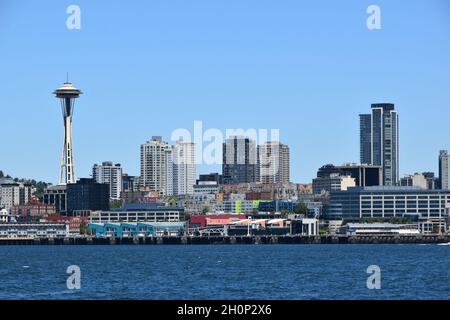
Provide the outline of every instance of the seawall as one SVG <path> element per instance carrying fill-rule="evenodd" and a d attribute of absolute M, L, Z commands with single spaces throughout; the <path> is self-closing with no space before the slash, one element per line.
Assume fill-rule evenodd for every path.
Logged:
<path fill-rule="evenodd" d="M 183 236 L 173 237 L 165 236 L 161 237 L 133 238 L 129 237 L 125 238 L 102 238 L 88 237 L 54 238 L 24 239 L 0 239 L 0 245 L 205 245 L 218 244 L 216 245 L 235 244 L 431 244 L 450 243 L 450 234 L 445 235 L 420 235 L 416 236 L 396 235 L 360 236 L 334 236 L 330 235 L 306 237 L 308 236 L 211 236 L 207 237 Z"/>

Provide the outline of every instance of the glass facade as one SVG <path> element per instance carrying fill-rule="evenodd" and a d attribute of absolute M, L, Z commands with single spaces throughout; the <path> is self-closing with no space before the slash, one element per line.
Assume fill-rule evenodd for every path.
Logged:
<path fill-rule="evenodd" d="M 411 217 L 421 219 L 440 218 L 448 215 L 450 206 L 450 191 L 434 190 L 428 190 L 412 187 L 371 187 L 366 189 L 358 188 L 349 188 L 348 191 L 339 191 L 331 192 L 329 202 L 325 209 L 325 216 L 329 219 L 338 219 L 357 220 L 361 218 L 370 218 Z"/>

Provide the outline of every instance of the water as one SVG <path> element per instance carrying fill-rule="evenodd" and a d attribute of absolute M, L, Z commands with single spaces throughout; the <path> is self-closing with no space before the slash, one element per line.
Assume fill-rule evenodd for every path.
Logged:
<path fill-rule="evenodd" d="M 0 246 L 0 299 L 296 299 L 450 299 L 450 246 L 425 245 L 251 245 L 193 246 Z M 67 290 L 66 281 L 68 276 L 65 271 L 69 265 L 78 265 L 81 269 L 81 291 Z M 369 275 L 365 272 L 370 265 L 378 265 L 381 269 L 381 290 L 368 290 L 366 284 Z"/>

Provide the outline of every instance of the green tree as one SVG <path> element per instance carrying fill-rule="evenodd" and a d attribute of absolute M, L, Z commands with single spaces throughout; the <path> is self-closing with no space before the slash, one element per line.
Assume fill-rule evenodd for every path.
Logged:
<path fill-rule="evenodd" d="M 205 215 L 209 212 L 210 212 L 210 208 L 206 206 L 202 209 L 202 213 L 200 214 Z"/>
<path fill-rule="evenodd" d="M 110 203 L 110 208 L 113 209 L 121 208 L 122 206 L 122 200 L 111 200 Z"/>
<path fill-rule="evenodd" d="M 301 214 L 306 215 L 307 213 L 307 206 L 303 203 L 299 203 L 295 205 L 294 209 L 294 213 L 297 214 Z"/>

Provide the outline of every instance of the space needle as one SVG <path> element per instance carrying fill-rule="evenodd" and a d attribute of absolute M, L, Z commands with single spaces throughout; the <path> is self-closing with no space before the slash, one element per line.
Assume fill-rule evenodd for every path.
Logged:
<path fill-rule="evenodd" d="M 76 181 L 74 166 L 74 161 L 72 141 L 72 117 L 74 109 L 75 99 L 77 99 L 82 92 L 67 81 L 64 85 L 53 92 L 60 100 L 64 124 L 64 143 L 62 151 L 60 175 L 60 184 L 68 184 L 75 183 Z"/>

